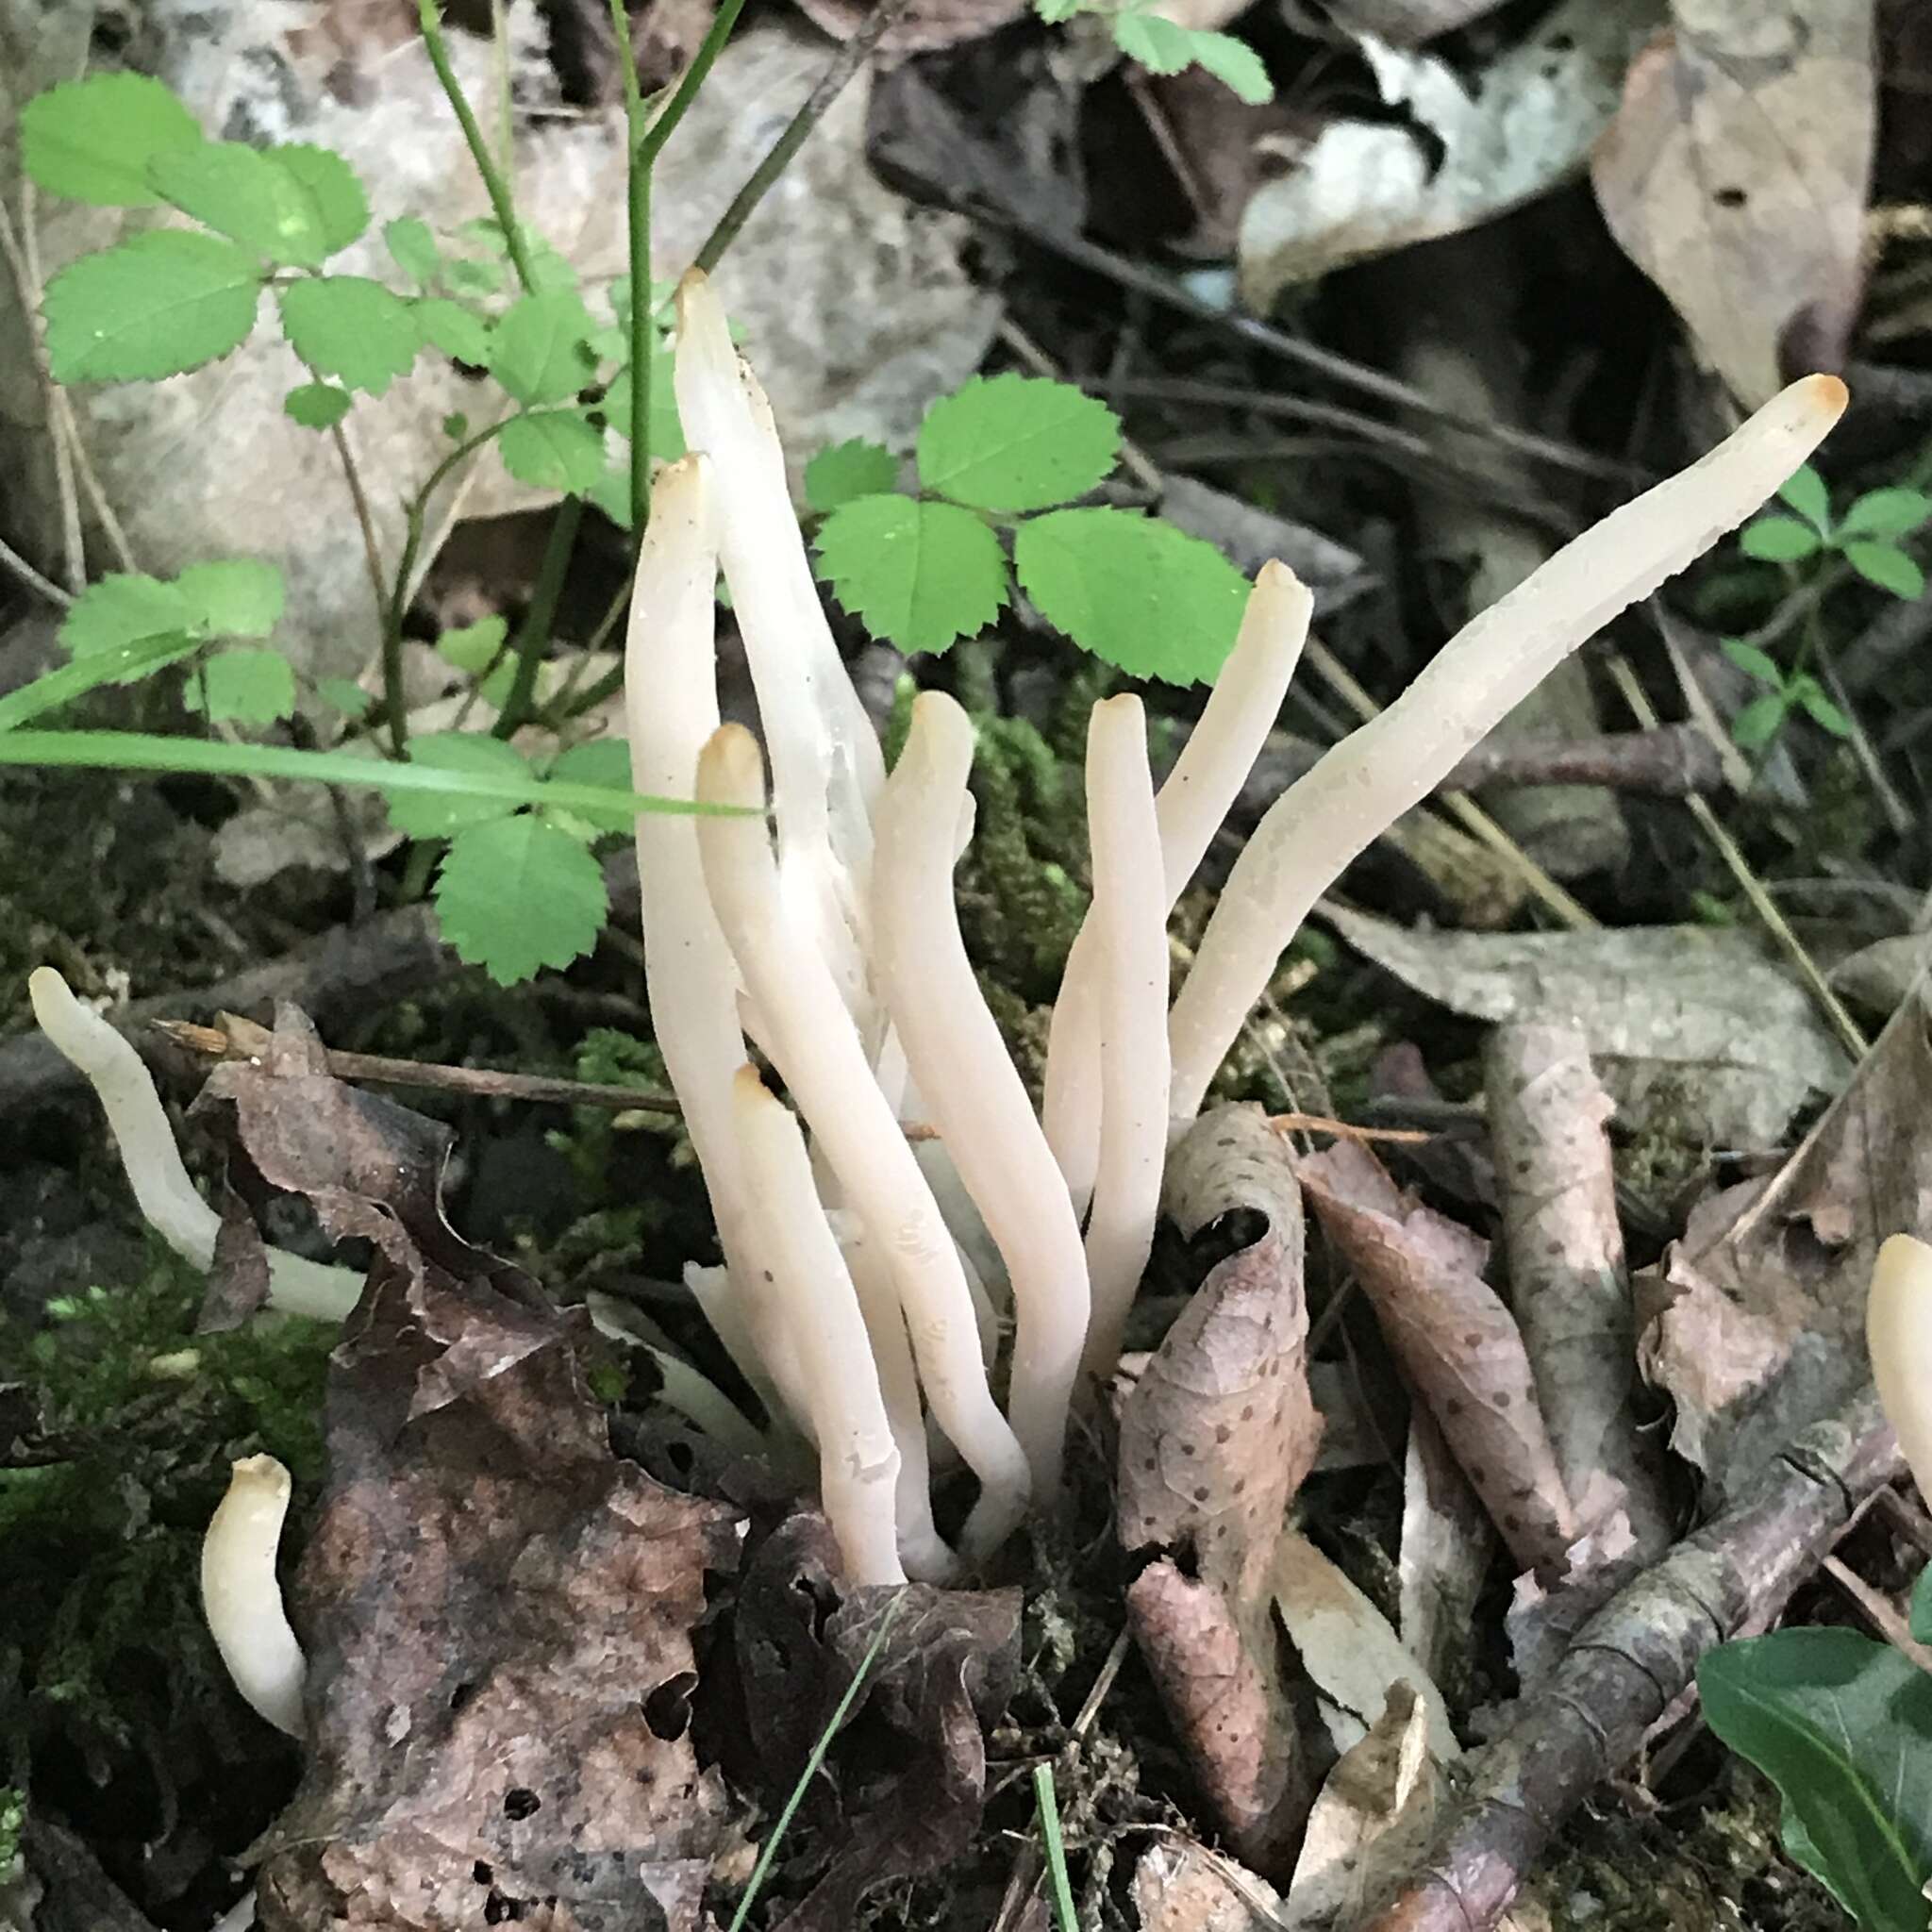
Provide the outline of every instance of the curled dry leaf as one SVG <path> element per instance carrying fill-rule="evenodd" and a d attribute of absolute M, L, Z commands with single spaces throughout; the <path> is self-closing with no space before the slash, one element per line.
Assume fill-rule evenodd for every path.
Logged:
<path fill-rule="evenodd" d="M 695 1675 L 690 1631 L 705 1609 L 704 1572 L 735 1562 L 738 1528 L 728 1508 L 665 1490 L 615 1456 L 575 1356 L 581 1323 L 513 1301 L 481 1280 L 460 1281 L 428 1259 L 406 1269 L 385 1255 L 332 1362 L 327 1414 L 330 1477 L 297 1577 L 292 1612 L 308 1649 L 309 1737 L 302 1787 L 271 1833 L 258 1904 L 268 1932 L 360 1925 L 439 1932 L 527 1917 L 561 1932 L 633 1926 L 695 1932 L 711 1860 L 734 1842 L 721 1786 L 695 1763 L 687 1708 Z"/>
<path fill-rule="evenodd" d="M 924 1585 L 845 1591 L 835 1543 L 822 1516 L 801 1511 L 771 1536 L 752 1562 L 740 1601 L 737 1645 L 750 1730 L 758 1750 L 758 1775 L 774 1807 L 788 1793 L 896 1599 L 897 1608 L 851 1722 L 867 1724 L 863 1750 L 831 1749 L 835 1805 L 819 1792 L 820 1809 L 805 1821 L 820 1824 L 832 1855 L 807 1898 L 777 1922 L 779 1932 L 848 1932 L 868 1891 L 881 1883 L 937 1871 L 966 1849 L 979 1826 L 986 1791 L 985 1733 L 998 1723 L 1019 1680 L 1020 1591 L 967 1591 Z"/>
<path fill-rule="evenodd" d="M 1129 1590 L 1128 1607 L 1138 1641 L 1205 1791 L 1240 1856 L 1265 1873 L 1285 1869 L 1311 1796 L 1286 1687 L 1280 1682 L 1271 1608 L 1273 1558 L 1290 1500 L 1312 1464 L 1322 1426 L 1307 1389 L 1300 1195 L 1290 1153 L 1257 1110 L 1226 1107 L 1201 1117 L 1170 1156 L 1163 1205 L 1188 1236 L 1238 1209 L 1264 1217 L 1261 1235 L 1212 1269 L 1126 1399 L 1121 1415 L 1119 1530 L 1126 1551 L 1160 1553 Z"/>
<path fill-rule="evenodd" d="M 1664 927 L 1558 933 L 1487 934 L 1410 931 L 1330 904 L 1323 912 L 1348 942 L 1418 991 L 1464 1015 L 1497 1022 L 1519 1019 L 1557 1021 L 1576 1027 L 1625 1120 L 1667 1129 L 1674 1139 L 1728 1146 L 1775 1145 L 1792 1113 L 1808 1100 L 1840 1091 L 1850 1065 L 1807 992 L 1779 968 L 1754 936 L 1740 929 Z"/>
<path fill-rule="evenodd" d="M 1671 29 L 1658 35 L 1631 64 L 1616 120 L 1595 155 L 1591 175 L 1606 221 L 1621 246 L 1670 298 L 1704 358 L 1747 408 L 1769 399 L 1790 373 L 1840 367 L 1862 292 L 1861 231 L 1871 175 L 1875 118 L 1872 0 L 1673 0 Z"/>
<path fill-rule="evenodd" d="M 1575 1529 L 1517 1325 L 1498 1296 L 1481 1278 L 1489 1246 L 1465 1228 L 1404 1195 L 1385 1170 L 1359 1144 L 1342 1141 L 1298 1163 L 1301 1176 L 1324 1230 L 1367 1293 L 1388 1342 L 1519 1564 L 1560 1568 Z"/>
<path fill-rule="evenodd" d="M 1790 1435 L 1844 1401 L 1868 1374 L 1864 1337 L 1865 1297 L 1877 1247 L 1893 1232 L 1932 1238 L 1932 1054 L 1924 1001 L 1915 998 L 1898 1010 L 1845 1090 L 1774 1178 L 1724 1191 L 1700 1206 L 1653 1277 L 1641 1285 L 1653 1313 L 1639 1339 L 1644 1370 L 1676 1403 L 1673 1446 L 1704 1472 L 1721 1496 L 1753 1475 Z"/>

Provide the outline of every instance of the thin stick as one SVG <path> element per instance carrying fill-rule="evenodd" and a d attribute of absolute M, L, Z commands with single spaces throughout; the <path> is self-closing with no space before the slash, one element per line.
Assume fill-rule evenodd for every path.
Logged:
<path fill-rule="evenodd" d="M 22 181 L 22 223 L 17 229 L 4 198 L 0 196 L 0 251 L 4 249 L 29 342 L 37 383 L 42 390 L 46 429 L 56 466 L 57 493 L 60 510 L 64 572 L 70 591 L 77 596 L 86 585 L 85 553 L 70 451 L 60 432 L 57 392 L 39 319 L 41 295 L 36 251 L 32 244 L 33 206 L 31 183 Z"/>
<path fill-rule="evenodd" d="M 58 607 L 64 608 L 71 607 L 75 600 L 75 595 L 43 575 L 4 541 L 0 539 L 0 565 L 28 589 Z"/>
<path fill-rule="evenodd" d="M 695 257 L 693 265 L 708 274 L 715 267 L 767 192 L 840 93 L 909 5 L 909 0 L 878 0 L 870 13 L 830 61 L 808 95 L 722 215 Z"/>
<path fill-rule="evenodd" d="M 331 425 L 330 433 L 340 459 L 360 532 L 366 566 L 374 597 L 378 625 L 385 621 L 389 598 L 379 544 L 367 497 L 341 423 Z"/>

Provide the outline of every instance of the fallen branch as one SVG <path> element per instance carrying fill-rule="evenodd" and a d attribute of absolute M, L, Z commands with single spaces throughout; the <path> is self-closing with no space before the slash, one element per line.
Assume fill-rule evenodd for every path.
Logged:
<path fill-rule="evenodd" d="M 1573 1809 L 1635 1755 L 1652 1725 L 1690 1684 L 1699 1657 L 1754 1615 L 1759 1622 L 1775 1611 L 1826 1554 L 1864 1497 L 1903 1472 L 1895 1439 L 1870 1386 L 1837 1417 L 1815 1424 L 1793 1442 L 1737 1503 L 1625 1587 L 1583 1628 L 1543 1687 L 1522 1703 L 1515 1723 L 1474 1761 L 1472 1781 L 1394 1897 L 1359 1932 L 1479 1932 L 1497 1922 L 1539 1857 Z"/>

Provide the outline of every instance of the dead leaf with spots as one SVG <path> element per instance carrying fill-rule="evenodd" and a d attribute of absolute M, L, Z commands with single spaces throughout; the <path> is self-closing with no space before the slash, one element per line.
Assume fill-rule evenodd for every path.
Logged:
<path fill-rule="evenodd" d="M 783 1802 L 891 1611 L 891 1621 L 842 1742 L 836 1740 L 801 1824 L 814 1839 L 789 1862 L 791 1871 L 814 1863 L 820 1868 L 808 1895 L 775 1922 L 777 1932 L 849 1932 L 866 1894 L 882 1883 L 938 1871 L 965 1850 L 979 1828 L 987 1785 L 986 1735 L 1001 1719 L 1019 1681 L 1021 1593 L 1014 1590 L 973 1591 L 917 1585 L 848 1591 L 842 1583 L 836 1545 L 822 1516 L 801 1511 L 767 1539 L 751 1563 L 740 1597 L 735 1641 L 755 1769 L 748 1774 L 774 1807 Z"/>
<path fill-rule="evenodd" d="M 1727 1190 L 1693 1210 L 1685 1233 L 1639 1288 L 1651 1311 L 1639 1341 L 1644 1372 L 1676 1403 L 1673 1447 L 1703 1471 L 1720 1498 L 1757 1473 L 1792 1435 L 1847 1400 L 1869 1374 L 1862 1324 L 1872 1265 L 1882 1240 L 1898 1231 L 1932 1239 L 1932 1048 L 1922 997 L 1901 1007 L 1840 1097 L 1774 1177 Z"/>
<path fill-rule="evenodd" d="M 266 1932 L 306 1932 L 318 1925 L 439 1932 L 517 1919 L 564 1932 L 696 1932 L 711 1861 L 737 1842 L 721 1783 L 696 1764 L 686 1708 L 695 1677 L 691 1631 L 705 1610 L 705 1572 L 735 1563 L 738 1531 L 730 1509 L 663 1489 L 610 1452 L 602 1409 L 586 1389 L 575 1349 L 590 1334 L 580 1319 L 514 1302 L 482 1281 L 461 1282 L 429 1261 L 415 1273 L 383 1257 L 332 1361 L 327 1405 L 328 1482 L 297 1576 L 291 1613 L 308 1653 L 308 1734 L 303 1784 L 271 1832 L 258 1903 Z"/>
<path fill-rule="evenodd" d="M 1164 1196 L 1165 1211 L 1190 1238 L 1236 1211 L 1263 1217 L 1262 1233 L 1212 1269 L 1123 1404 L 1120 1433 L 1120 1538 L 1128 1553 L 1157 1553 L 1127 1593 L 1137 1641 L 1203 1788 L 1238 1855 L 1265 1874 L 1286 1870 L 1312 1793 L 1288 1690 L 1280 1678 L 1272 1610 L 1274 1556 L 1290 1501 L 1313 1462 L 1322 1426 L 1307 1388 L 1301 1201 L 1290 1150 L 1257 1109 L 1223 1107 L 1198 1120 L 1170 1156 Z"/>
<path fill-rule="evenodd" d="M 1132 1894 L 1141 1932 L 1255 1932 L 1256 1927 L 1277 1923 L 1281 1897 L 1267 1882 L 1223 1855 L 1176 1832 L 1161 1836 L 1146 1849 L 1134 1871 Z"/>
<path fill-rule="evenodd" d="M 1358 1144 L 1343 1141 L 1299 1161 L 1301 1178 L 1325 1233 L 1366 1292 L 1389 1344 L 1520 1565 L 1560 1568 L 1577 1530 L 1539 1405 L 1520 1331 L 1497 1294 L 1481 1279 L 1489 1246 L 1463 1226 L 1404 1196 L 1382 1166 Z"/>
<path fill-rule="evenodd" d="M 1412 1408 L 1405 1464 L 1404 1503 L 1398 1558 L 1399 1626 L 1404 1645 L 1436 1682 L 1457 1685 L 1466 1678 L 1477 1631 L 1475 1606 L 1496 1547 L 1494 1528 L 1426 1408 Z"/>
<path fill-rule="evenodd" d="M 1875 125 L 1872 0 L 1673 0 L 1671 25 L 1631 63 L 1616 120 L 1596 151 L 1591 175 L 1606 222 L 1621 246 L 1671 300 L 1703 357 L 1747 408 L 1765 402 L 1790 375 L 1840 367 L 1862 294 L 1862 224 L 1870 188 Z"/>

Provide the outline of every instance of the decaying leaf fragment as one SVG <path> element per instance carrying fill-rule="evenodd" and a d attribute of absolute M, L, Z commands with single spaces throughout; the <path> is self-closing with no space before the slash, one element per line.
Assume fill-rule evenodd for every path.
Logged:
<path fill-rule="evenodd" d="M 1672 24 L 1631 64 L 1617 119 L 1593 158 L 1592 177 L 1606 221 L 1620 244 L 1670 298 L 1704 358 L 1747 408 L 1776 392 L 1785 370 L 1839 368 L 1862 293 L 1861 230 L 1872 166 L 1875 118 L 1872 0 L 1672 0 Z"/>
<path fill-rule="evenodd" d="M 1923 997 L 1901 1006 L 1844 1091 L 1771 1182 L 1747 1182 L 1702 1203 L 1651 1280 L 1641 1284 L 1653 1314 L 1640 1336 L 1641 1366 L 1676 1402 L 1674 1447 L 1705 1473 L 1719 1496 L 1730 1493 L 1799 1429 L 1843 1402 L 1867 1375 L 1863 1330 L 1865 1297 L 1877 1248 L 1890 1233 L 1932 1234 L 1932 1048 Z"/>
<path fill-rule="evenodd" d="M 1201 1117 L 1169 1157 L 1165 1210 L 1189 1236 L 1236 1209 L 1266 1216 L 1262 1235 L 1213 1269 L 1149 1363 L 1121 1412 L 1119 1531 L 1127 1552 L 1160 1552 L 1128 1591 L 1134 1633 L 1206 1793 L 1239 1856 L 1266 1874 L 1286 1868 L 1312 1795 L 1286 1689 L 1279 1679 L 1272 1607 L 1274 1557 L 1289 1502 L 1312 1464 L 1322 1425 L 1307 1389 L 1300 1196 L 1290 1154 L 1257 1110 L 1224 1107 Z"/>
<path fill-rule="evenodd" d="M 1519 1564 L 1562 1571 L 1566 1550 L 1576 1535 L 1574 1512 L 1556 1463 L 1519 1329 L 1499 1297 L 1481 1278 L 1489 1245 L 1459 1224 L 1404 1196 L 1379 1163 L 1358 1144 L 1341 1141 L 1299 1162 L 1302 1180 L 1326 1235 L 1355 1273 L 1396 1357 Z"/>

